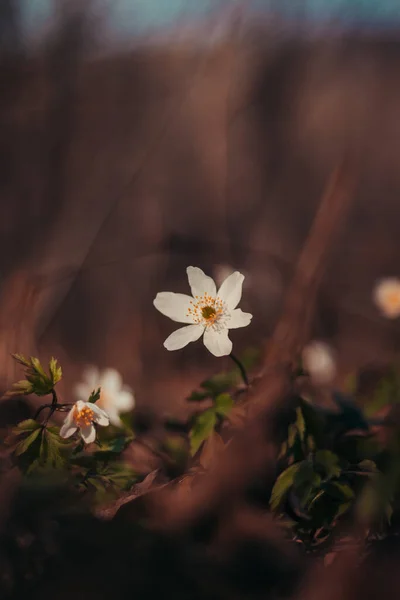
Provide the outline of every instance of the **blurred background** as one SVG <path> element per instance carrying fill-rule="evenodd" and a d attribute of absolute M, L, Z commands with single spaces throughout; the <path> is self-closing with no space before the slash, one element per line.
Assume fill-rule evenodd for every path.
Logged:
<path fill-rule="evenodd" d="M 161 345 L 175 325 L 156 311 L 151 303 L 158 291 L 187 292 L 186 266 L 196 265 L 220 281 L 236 268 L 246 275 L 242 309 L 254 314 L 252 326 L 232 333 L 236 354 L 266 338 L 275 323 L 286 288 L 330 173 L 345 155 L 353 158 L 358 184 L 354 208 L 326 270 L 314 334 L 332 343 L 338 351 L 341 375 L 367 362 L 384 362 L 398 353 L 400 325 L 380 318 L 370 294 L 377 277 L 399 275 L 400 185 L 400 6 L 396 0 L 256 0 L 239 2 L 220 0 L 0 0 L 0 341 L 3 390 L 19 376 L 8 353 L 34 354 L 45 360 L 53 354 L 61 361 L 65 376 L 60 393 L 66 401 L 85 364 L 117 368 L 135 391 L 138 405 L 184 415 L 185 397 L 205 375 L 229 365 L 228 359 L 214 359 L 200 343 L 169 354 Z"/>

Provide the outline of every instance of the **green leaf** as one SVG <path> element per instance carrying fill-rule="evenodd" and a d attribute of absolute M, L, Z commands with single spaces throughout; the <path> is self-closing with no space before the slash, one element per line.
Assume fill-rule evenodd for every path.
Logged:
<path fill-rule="evenodd" d="M 17 362 L 23 366 L 28 367 L 30 367 L 31 366 L 29 361 L 24 355 L 16 353 L 10 355 L 17 361 Z"/>
<path fill-rule="evenodd" d="M 293 423 L 289 425 L 288 430 L 288 438 L 287 442 L 288 446 L 289 449 L 293 448 L 294 445 L 296 441 L 298 431 L 296 425 Z"/>
<path fill-rule="evenodd" d="M 88 402 L 92 403 L 96 403 L 100 398 L 101 393 L 101 389 L 100 386 L 97 390 L 93 390 L 88 400 Z"/>
<path fill-rule="evenodd" d="M 60 468 L 64 467 L 64 460 L 60 452 L 59 445 L 51 434 L 44 429 L 41 442 L 39 458 L 42 465 L 46 465 L 47 467 Z"/>
<path fill-rule="evenodd" d="M 234 405 L 234 402 L 231 396 L 227 393 L 224 393 L 217 396 L 215 400 L 215 407 L 216 413 L 223 417 L 227 416 L 230 412 Z"/>
<path fill-rule="evenodd" d="M 15 451 L 15 455 L 19 456 L 20 455 L 26 452 L 31 445 L 38 437 L 40 433 L 40 429 L 36 429 L 16 446 Z"/>
<path fill-rule="evenodd" d="M 239 378 L 239 371 L 227 372 L 220 373 L 215 375 L 209 379 L 201 383 L 201 387 L 211 393 L 212 396 L 215 397 L 224 392 L 228 391 L 232 386 L 236 384 Z"/>
<path fill-rule="evenodd" d="M 351 508 L 352 504 L 352 502 L 345 502 L 341 504 L 340 505 L 336 513 L 335 518 L 336 519 L 343 515 L 344 514 Z"/>
<path fill-rule="evenodd" d="M 391 504 L 390 503 L 386 506 L 385 510 L 385 514 L 387 521 L 390 526 L 391 523 L 391 519 L 393 515 L 393 509 Z"/>
<path fill-rule="evenodd" d="M 293 485 L 295 488 L 299 488 L 305 484 L 310 484 L 315 487 L 319 486 L 321 482 L 321 477 L 314 471 L 313 466 L 308 460 L 305 460 L 300 463 L 300 467 L 296 473 L 294 477 Z"/>
<path fill-rule="evenodd" d="M 23 432 L 30 431 L 41 428 L 41 426 L 38 422 L 33 419 L 26 419 L 28 420 L 21 421 L 12 431 L 17 435 Z"/>
<path fill-rule="evenodd" d="M 377 412 L 386 406 L 395 402 L 398 395 L 398 392 L 394 374 L 392 374 L 380 381 L 372 397 L 372 398 L 365 403 L 363 407 L 363 411 L 366 417 L 369 418 L 373 417 Z"/>
<path fill-rule="evenodd" d="M 358 462 L 358 467 L 363 471 L 370 473 L 378 473 L 379 471 L 377 467 L 375 462 L 371 460 L 364 460 L 359 463 Z"/>
<path fill-rule="evenodd" d="M 101 442 L 99 449 L 94 454 L 100 456 L 105 453 L 120 454 L 129 444 L 132 440 L 124 436 L 119 436 L 119 437 Z"/>
<path fill-rule="evenodd" d="M 8 396 L 17 395 L 28 395 L 32 393 L 33 389 L 33 387 L 31 383 L 27 380 L 20 380 L 12 385 L 12 389 L 8 391 L 6 395 Z"/>
<path fill-rule="evenodd" d="M 45 372 L 38 358 L 34 357 L 30 358 L 33 370 L 38 374 L 45 380 L 48 380 L 47 374 Z"/>
<path fill-rule="evenodd" d="M 192 402 L 200 401 L 205 399 L 210 398 L 211 394 L 210 391 L 204 390 L 202 391 L 194 390 L 188 398 L 186 398 L 187 401 Z"/>
<path fill-rule="evenodd" d="M 351 487 L 347 484 L 345 484 L 338 482 L 331 482 L 330 489 L 334 488 L 339 491 L 343 499 L 347 501 L 353 500 L 355 498 L 355 494 Z"/>
<path fill-rule="evenodd" d="M 341 470 L 339 464 L 339 460 L 337 455 L 332 452 L 328 450 L 318 450 L 315 455 L 315 464 L 318 465 L 324 469 L 327 478 L 336 477 L 340 476 Z"/>
<path fill-rule="evenodd" d="M 213 431 L 217 421 L 215 410 L 212 408 L 205 411 L 197 416 L 193 426 L 189 434 L 190 440 L 190 444 L 191 456 L 195 455 L 197 451 L 200 447 L 203 442 Z"/>
<path fill-rule="evenodd" d="M 278 455 L 278 459 L 279 459 L 283 458 L 286 454 L 288 449 L 288 445 L 287 442 L 283 442 L 281 446 L 281 447 L 280 451 Z"/>
<path fill-rule="evenodd" d="M 316 446 L 314 438 L 312 436 L 308 435 L 306 440 L 307 448 L 309 452 L 313 452 L 316 450 Z"/>
<path fill-rule="evenodd" d="M 58 365 L 58 360 L 53 357 L 51 357 L 49 364 L 49 369 L 52 383 L 54 385 L 60 381 L 62 377 L 62 371 L 61 366 Z"/>
<path fill-rule="evenodd" d="M 303 442 L 304 440 L 306 427 L 304 417 L 302 411 L 300 407 L 296 407 L 296 420 L 295 424 L 301 440 Z"/>
<path fill-rule="evenodd" d="M 289 490 L 293 486 L 294 478 L 299 469 L 300 469 L 301 463 L 295 463 L 289 467 L 279 475 L 273 487 L 271 494 L 270 501 L 270 505 L 272 510 L 276 510 L 279 506 L 283 500 Z"/>

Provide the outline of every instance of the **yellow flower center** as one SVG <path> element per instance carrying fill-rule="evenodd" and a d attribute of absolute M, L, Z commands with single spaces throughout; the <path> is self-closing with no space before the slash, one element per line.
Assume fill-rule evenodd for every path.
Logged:
<path fill-rule="evenodd" d="M 201 296 L 195 296 L 193 301 L 190 301 L 191 307 L 189 307 L 187 315 L 192 317 L 194 323 L 209 326 L 214 325 L 226 312 L 224 303 L 218 298 L 214 298 L 205 293 Z"/>
<path fill-rule="evenodd" d="M 86 406 L 79 410 L 76 406 L 73 418 L 75 423 L 79 428 L 84 427 L 91 425 L 93 421 L 93 417 L 94 413 L 92 409 Z"/>
<path fill-rule="evenodd" d="M 216 314 L 216 311 L 214 307 L 210 306 L 206 306 L 202 308 L 202 314 L 203 318 L 209 320 L 215 318 Z"/>
<path fill-rule="evenodd" d="M 400 290 L 394 290 L 392 291 L 387 293 L 385 300 L 385 303 L 388 309 L 395 309 L 399 307 L 400 305 Z"/>

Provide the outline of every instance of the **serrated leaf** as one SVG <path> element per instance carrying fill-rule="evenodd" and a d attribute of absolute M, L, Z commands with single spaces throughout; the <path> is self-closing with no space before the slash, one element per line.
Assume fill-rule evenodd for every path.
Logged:
<path fill-rule="evenodd" d="M 203 442 L 213 431 L 217 421 L 215 410 L 212 408 L 205 411 L 197 416 L 193 426 L 189 434 L 191 455 L 195 455 L 197 451 L 200 447 Z"/>
<path fill-rule="evenodd" d="M 31 357 L 30 359 L 33 370 L 38 374 L 45 380 L 49 379 L 48 378 L 38 358 L 34 357 Z"/>
<path fill-rule="evenodd" d="M 215 400 L 215 409 L 217 414 L 224 417 L 228 415 L 234 406 L 234 402 L 231 396 L 227 393 L 224 393 L 217 396 Z"/>
<path fill-rule="evenodd" d="M 31 394 L 33 390 L 33 386 L 32 385 L 28 380 L 20 380 L 12 385 L 12 389 L 10 390 L 6 393 L 7 396 L 18 395 L 27 395 Z"/>
<path fill-rule="evenodd" d="M 30 367 L 31 366 L 29 361 L 24 355 L 16 353 L 10 355 L 17 361 L 17 362 L 23 366 L 28 367 Z"/>
<path fill-rule="evenodd" d="M 61 366 L 58 365 L 58 360 L 53 357 L 51 357 L 49 364 L 49 369 L 52 383 L 54 385 L 59 382 L 62 378 L 62 370 Z"/>
<path fill-rule="evenodd" d="M 296 407 L 296 420 L 295 424 L 301 440 L 303 442 L 305 437 L 305 433 L 306 427 L 304 417 L 302 411 L 300 407 Z"/>
<path fill-rule="evenodd" d="M 326 474 L 326 478 L 337 477 L 340 475 L 341 471 L 338 456 L 332 452 L 328 450 L 318 450 L 315 455 L 315 463 L 323 468 Z"/>
<path fill-rule="evenodd" d="M 60 453 L 59 444 L 55 441 L 54 437 L 45 430 L 44 429 L 42 437 L 39 456 L 41 464 L 51 467 L 56 468 L 60 468 L 64 466 L 64 460 Z"/>
<path fill-rule="evenodd" d="M 269 502 L 272 510 L 276 510 L 279 506 L 283 500 L 289 490 L 293 484 L 294 478 L 300 467 L 302 463 L 295 463 L 289 467 L 279 475 L 273 487 L 271 494 L 270 500 Z"/>
<path fill-rule="evenodd" d="M 36 429 L 29 435 L 23 440 L 19 442 L 14 451 L 15 455 L 18 456 L 26 452 L 31 445 L 38 437 L 40 433 L 40 429 Z"/>

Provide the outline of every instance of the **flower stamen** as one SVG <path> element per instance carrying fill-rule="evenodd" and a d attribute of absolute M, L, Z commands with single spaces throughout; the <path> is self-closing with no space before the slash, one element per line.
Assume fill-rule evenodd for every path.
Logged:
<path fill-rule="evenodd" d="M 93 421 L 94 413 L 92 409 L 86 406 L 80 410 L 75 406 L 75 411 L 73 417 L 73 419 L 77 427 L 81 428 L 91 425 Z"/>

